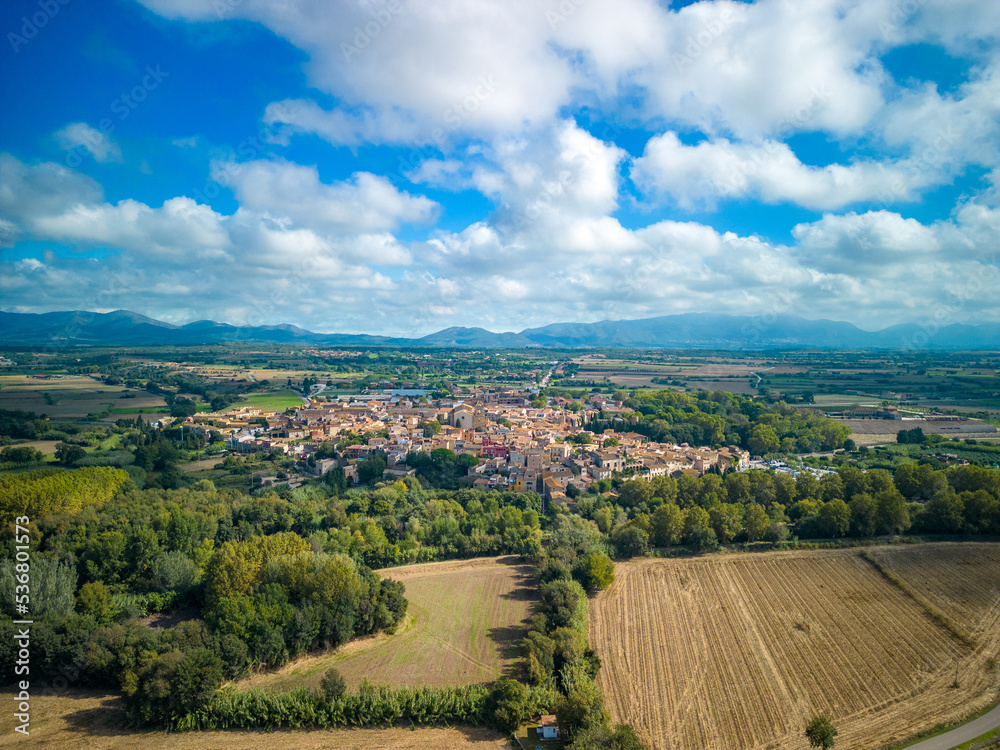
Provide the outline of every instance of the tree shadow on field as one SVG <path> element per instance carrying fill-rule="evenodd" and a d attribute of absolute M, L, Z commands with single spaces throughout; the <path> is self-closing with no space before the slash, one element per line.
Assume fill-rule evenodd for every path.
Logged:
<path fill-rule="evenodd" d="M 514 588 L 510 591 L 501 595 L 503 599 L 518 601 L 533 601 L 537 600 L 537 581 L 530 566 L 522 564 L 512 565 L 512 577 L 515 584 Z"/>
<path fill-rule="evenodd" d="M 503 626 L 490 628 L 487 633 L 488 636 L 495 645 L 498 654 L 503 664 L 502 674 L 513 677 L 523 678 L 524 666 L 521 659 L 521 642 L 526 634 L 526 628 L 522 625 L 516 626 Z"/>
<path fill-rule="evenodd" d="M 67 711 L 62 715 L 68 731 L 96 737 L 105 737 L 126 735 L 134 733 L 125 728 L 126 717 L 121 696 L 110 695 L 100 701 L 100 706 Z M 89 697 L 81 694 L 80 698 Z"/>

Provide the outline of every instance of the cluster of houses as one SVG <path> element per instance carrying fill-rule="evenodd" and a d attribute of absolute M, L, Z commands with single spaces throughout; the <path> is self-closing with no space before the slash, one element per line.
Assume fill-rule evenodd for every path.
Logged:
<path fill-rule="evenodd" d="M 586 491 L 593 482 L 609 478 L 616 472 L 648 479 L 661 476 L 700 475 L 714 467 L 748 469 L 750 454 L 734 446 L 718 449 L 656 443 L 629 429 L 638 416 L 606 396 L 594 393 L 582 409 L 570 410 L 559 398 L 542 407 L 531 393 L 487 389 L 430 402 L 420 391 L 378 393 L 364 396 L 343 396 L 327 401 L 311 400 L 309 405 L 281 413 L 241 405 L 222 413 L 199 413 L 191 429 L 213 429 L 227 435 L 229 448 L 235 452 L 277 451 L 296 458 L 304 472 L 320 475 L 337 466 L 344 469 L 348 477 L 356 477 L 356 463 L 376 453 L 386 458 L 386 475 L 399 476 L 415 473 L 406 463 L 408 453 L 443 449 L 476 457 L 479 462 L 469 470 L 473 487 L 517 492 L 536 491 L 552 502 L 563 503 L 575 490 Z M 340 444 L 351 436 L 368 436 L 363 442 L 342 447 L 335 458 L 315 458 L 323 443 Z M 584 423 L 599 415 L 617 427 L 598 434 L 580 431 Z"/>

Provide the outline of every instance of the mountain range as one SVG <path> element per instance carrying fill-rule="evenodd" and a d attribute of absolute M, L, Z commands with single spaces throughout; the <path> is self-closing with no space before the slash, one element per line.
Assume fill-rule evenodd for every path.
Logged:
<path fill-rule="evenodd" d="M 0 344 L 37 346 L 92 345 L 117 346 L 154 345 L 196 345 L 245 341 L 302 344 L 322 346 L 412 346 L 489 348 L 515 348 L 538 347 L 569 348 L 773 349 L 784 348 L 845 348 L 975 350 L 1000 349 L 1000 323 L 954 324 L 937 328 L 905 323 L 874 331 L 866 331 L 846 322 L 807 319 L 790 315 L 750 317 L 707 313 L 691 313 L 632 320 L 602 321 L 594 323 L 557 323 L 515 332 L 496 333 L 480 328 L 452 327 L 422 337 L 406 338 L 361 334 L 317 333 L 291 325 L 237 326 L 205 320 L 178 326 L 128 311 L 104 313 L 73 311 L 36 314 L 0 312 Z"/>

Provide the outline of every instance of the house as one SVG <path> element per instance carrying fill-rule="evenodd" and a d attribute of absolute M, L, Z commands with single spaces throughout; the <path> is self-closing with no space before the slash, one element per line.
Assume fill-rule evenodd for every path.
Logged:
<path fill-rule="evenodd" d="M 540 725 L 536 731 L 542 739 L 558 739 L 559 735 L 556 715 L 542 715 Z"/>

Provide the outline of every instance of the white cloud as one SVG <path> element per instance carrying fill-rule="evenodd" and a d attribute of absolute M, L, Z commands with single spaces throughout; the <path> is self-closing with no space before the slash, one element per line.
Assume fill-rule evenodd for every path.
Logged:
<path fill-rule="evenodd" d="M 28 164 L 0 154 L 0 247 L 25 239 L 58 242 L 73 249 L 38 261 L 0 261 L 6 306 L 24 305 L 37 293 L 40 307 L 129 308 L 242 322 L 293 322 L 319 329 L 409 332 L 472 322 L 503 330 L 560 320 L 630 317 L 696 310 L 744 313 L 775 311 L 890 323 L 912 318 L 924 306 L 962 299 L 955 316 L 997 318 L 995 291 L 972 285 L 988 266 L 1000 225 L 996 187 L 962 200 L 948 219 L 924 223 L 890 211 L 833 213 L 863 202 L 908 202 L 976 165 L 1000 175 L 1000 65 L 991 57 L 1000 17 L 996 2 L 957 0 L 958 5 L 919 3 L 900 15 L 898 0 L 702 1 L 676 10 L 657 0 L 576 3 L 563 0 L 386 0 L 310 1 L 143 0 L 165 17 L 216 22 L 241 17 L 262 24 L 305 53 L 308 89 L 282 93 L 262 113 L 276 144 L 287 144 L 295 133 L 314 133 L 336 146 L 400 145 L 397 176 L 416 185 L 480 192 L 495 208 L 455 231 L 433 226 L 443 207 L 371 170 L 322 180 L 323 155 L 311 166 L 281 160 L 215 161 L 212 178 L 232 188 L 239 207 L 227 216 L 181 194 L 156 206 L 128 198 L 111 204 L 95 180 L 57 164 Z M 647 195 L 686 208 L 710 207 L 721 200 L 790 204 L 828 213 L 794 227 L 789 246 L 686 221 L 662 209 L 643 225 L 621 183 L 624 168 Z M 879 60 L 884 51 L 925 41 L 966 56 L 968 81 L 951 91 L 891 78 Z M 116 143 L 94 140 L 86 123 L 71 123 L 57 137 L 106 161 L 122 158 Z M 800 133 L 830 140 L 846 154 L 837 164 L 818 164 L 789 138 Z M 634 164 L 622 147 L 640 132 L 656 133 Z M 403 241 L 412 225 L 432 225 L 423 241 Z M 695 134 L 697 145 L 685 146 L 677 133 Z M 177 138 L 178 149 L 198 145 L 194 138 Z M 129 281 L 108 285 L 111 271 Z"/>
<path fill-rule="evenodd" d="M 888 197 L 892 202 L 916 200 L 918 190 L 936 182 L 943 182 L 940 169 L 917 169 L 907 163 L 883 163 L 860 161 L 847 165 L 834 164 L 818 167 L 804 165 L 785 143 L 769 140 L 757 143 L 733 143 L 726 139 L 707 140 L 692 146 L 684 145 L 673 131 L 651 138 L 642 156 L 634 162 L 631 178 L 648 193 L 670 198 L 683 208 L 689 209 L 712 205 L 720 198 L 752 198 L 768 203 L 788 202 L 815 209 L 827 210 Z"/>
<path fill-rule="evenodd" d="M 122 161 L 121 147 L 112 140 L 108 134 L 94 128 L 83 122 L 75 122 L 68 125 L 54 134 L 61 148 L 65 150 L 83 149 L 91 154 L 97 162 L 101 163 Z"/>
<path fill-rule="evenodd" d="M 230 185 L 243 208 L 278 219 L 289 219 L 294 225 L 341 233 L 381 231 L 394 228 L 401 223 L 429 223 L 435 219 L 438 207 L 436 203 L 422 196 L 414 196 L 398 190 L 385 178 L 365 172 L 355 173 L 350 180 L 329 184 L 320 181 L 317 169 L 288 162 L 259 160 L 245 163 L 219 162 L 213 163 L 212 176 L 217 183 Z"/>
<path fill-rule="evenodd" d="M 1000 56 L 996 56 L 987 64 L 974 70 L 970 80 L 962 84 L 955 93 L 941 94 L 934 84 L 926 84 L 903 92 L 880 113 L 879 124 L 883 138 L 890 147 L 904 147 L 909 148 L 914 168 L 922 172 L 943 171 L 951 175 L 958 174 L 968 163 L 1000 167 Z"/>

